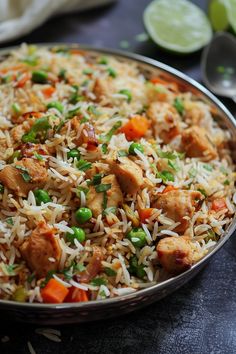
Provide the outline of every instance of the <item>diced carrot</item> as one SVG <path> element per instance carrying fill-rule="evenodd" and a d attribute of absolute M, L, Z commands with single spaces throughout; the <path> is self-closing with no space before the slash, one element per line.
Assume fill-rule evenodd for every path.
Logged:
<path fill-rule="evenodd" d="M 227 209 L 227 207 L 226 203 L 225 198 L 218 198 L 214 200 L 213 200 L 212 204 L 211 209 L 217 212 L 224 209 Z"/>
<path fill-rule="evenodd" d="M 69 292 L 68 288 L 66 287 L 58 281 L 56 279 L 52 278 L 53 279 L 50 279 L 46 286 L 41 290 L 41 295 L 44 303 L 62 303 L 68 294 Z"/>
<path fill-rule="evenodd" d="M 49 86 L 47 87 L 43 89 L 42 88 L 42 92 L 45 98 L 50 98 L 52 96 L 56 89 L 52 86 Z"/>
<path fill-rule="evenodd" d="M 73 48 L 71 49 L 70 50 L 70 54 L 79 55 L 84 56 L 85 55 L 85 51 L 83 50 L 81 50 Z"/>
<path fill-rule="evenodd" d="M 160 84 L 165 85 L 165 86 L 169 84 L 168 81 L 165 80 L 160 77 L 153 77 L 150 81 L 154 84 Z"/>
<path fill-rule="evenodd" d="M 146 117 L 138 115 L 136 115 L 130 119 L 122 128 L 121 126 L 120 132 L 124 133 L 125 134 L 127 139 L 130 140 L 138 139 L 144 136 L 150 126 L 150 122 L 149 121 Z"/>
<path fill-rule="evenodd" d="M 89 301 L 87 293 L 85 290 L 74 287 L 70 287 L 72 288 L 69 288 L 69 292 L 64 302 L 84 302 Z"/>
<path fill-rule="evenodd" d="M 162 194 L 167 193 L 174 190 L 178 190 L 179 189 L 171 185 L 167 185 L 169 186 L 166 186 L 164 190 L 163 189 Z"/>
<path fill-rule="evenodd" d="M 154 209 L 152 208 L 147 208 L 139 210 L 139 214 L 141 222 L 144 223 L 145 223 L 147 219 L 149 219 L 152 214 Z"/>
<path fill-rule="evenodd" d="M 16 87 L 20 88 L 23 87 L 26 83 L 31 77 L 32 76 L 28 73 L 24 73 L 21 77 L 17 82 Z"/>
<path fill-rule="evenodd" d="M 168 88 L 175 92 L 178 92 L 179 90 L 178 84 L 177 83 L 172 81 L 168 81 L 160 77 L 155 77 L 150 80 L 153 84 L 160 84 L 164 86 L 168 86 Z"/>

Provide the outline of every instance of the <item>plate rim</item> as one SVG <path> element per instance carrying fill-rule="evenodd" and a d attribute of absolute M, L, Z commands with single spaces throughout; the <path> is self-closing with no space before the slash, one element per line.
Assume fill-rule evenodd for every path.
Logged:
<path fill-rule="evenodd" d="M 92 300 L 87 302 L 55 304 L 31 303 L 21 303 L 10 300 L 0 300 L 0 307 L 8 309 L 15 308 L 15 310 L 27 310 L 31 309 L 38 310 L 55 310 L 60 311 L 70 309 L 81 309 L 85 310 L 97 307 L 101 308 L 134 299 L 140 296 L 144 296 L 164 289 L 170 285 L 175 285 L 185 278 L 188 279 L 188 275 L 201 269 L 210 259 L 215 254 L 220 250 L 233 234 L 236 229 L 236 213 L 233 219 L 221 238 L 213 249 L 199 261 L 186 271 L 176 276 L 146 288 L 138 290 L 132 293 L 102 300 Z M 229 120 L 234 129 L 236 135 L 236 121 L 231 113 L 221 101 L 204 86 L 186 74 L 178 70 L 173 67 L 154 59 L 139 54 L 117 49 L 108 48 L 76 43 L 54 42 L 44 43 L 27 43 L 27 45 L 35 45 L 38 47 L 49 48 L 58 46 L 72 48 L 81 49 L 85 51 L 110 55 L 131 60 L 142 64 L 146 64 L 170 74 L 184 81 L 199 91 L 213 103 L 217 106 L 224 115 L 226 120 Z M 22 44 L 1 48 L 0 49 L 0 56 L 9 54 L 11 51 L 19 49 Z"/>

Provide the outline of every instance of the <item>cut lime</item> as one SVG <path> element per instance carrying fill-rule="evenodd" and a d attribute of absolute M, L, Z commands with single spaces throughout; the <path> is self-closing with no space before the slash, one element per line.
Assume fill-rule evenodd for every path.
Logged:
<path fill-rule="evenodd" d="M 168 50 L 180 53 L 190 53 L 198 50 L 207 44 L 210 40 L 212 36 L 212 30 L 208 19 L 203 11 L 198 7 L 192 3 L 186 0 L 155 0 L 148 5 L 144 12 L 144 24 L 149 34 L 156 44 Z"/>
<path fill-rule="evenodd" d="M 236 33 L 236 0 L 227 0 L 228 2 L 228 14 L 229 22 L 234 32 Z"/>
<path fill-rule="evenodd" d="M 229 22 L 228 13 L 228 4 L 227 0 L 211 0 L 209 4 L 209 10 L 208 8 L 209 18 L 211 23 L 214 30 L 216 31 L 220 31 L 227 30 L 230 26 Z"/>

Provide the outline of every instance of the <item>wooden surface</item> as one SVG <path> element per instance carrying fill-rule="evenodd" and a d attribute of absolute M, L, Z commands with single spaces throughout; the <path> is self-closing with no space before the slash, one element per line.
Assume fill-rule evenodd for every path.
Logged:
<path fill-rule="evenodd" d="M 60 327 L 62 335 L 62 343 L 54 343 L 34 332 L 37 326 L 28 326 L 14 323 L 6 324 L 0 322 L 0 339 L 7 335 L 10 339 L 7 343 L 0 343 L 0 354 L 28 354 L 27 341 L 31 342 L 37 354 L 112 353 L 180 354 L 232 354 L 236 352 L 236 237 L 232 237 L 220 252 L 214 257 L 206 268 L 194 279 L 181 289 L 159 302 L 135 313 L 115 319 L 93 323 Z M 136 35 L 143 32 L 142 15 L 143 11 L 149 0 L 119 0 L 115 5 L 82 14 L 74 14 L 58 17 L 49 21 L 29 35 L 15 42 L 8 43 L 4 46 L 17 44 L 23 41 L 31 43 L 36 42 L 76 42 L 104 47 L 119 48 L 120 41 L 125 40 L 130 43 L 130 50 L 162 61 L 184 72 L 197 80 L 201 82 L 200 63 L 201 52 L 185 57 L 178 57 L 162 52 L 150 41 L 141 43 L 135 40 Z M 226 99 L 225 104 L 235 113 L 235 106 Z M 204 8 L 206 1 L 193 1 Z"/>

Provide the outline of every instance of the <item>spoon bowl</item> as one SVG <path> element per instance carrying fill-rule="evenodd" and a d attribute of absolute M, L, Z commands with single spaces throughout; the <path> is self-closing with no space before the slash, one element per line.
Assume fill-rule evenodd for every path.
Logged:
<path fill-rule="evenodd" d="M 206 85 L 211 91 L 220 96 L 231 97 L 236 103 L 236 40 L 234 36 L 228 33 L 218 32 L 213 38 L 209 45 L 204 49 L 202 56 L 202 61 L 201 65 L 202 73 L 203 80 Z"/>

